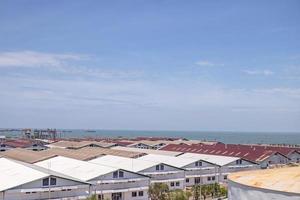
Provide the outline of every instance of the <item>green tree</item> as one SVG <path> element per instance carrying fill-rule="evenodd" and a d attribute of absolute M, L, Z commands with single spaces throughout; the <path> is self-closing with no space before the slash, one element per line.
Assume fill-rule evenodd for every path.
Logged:
<path fill-rule="evenodd" d="M 192 187 L 193 199 L 194 200 L 200 200 L 201 196 L 200 192 L 201 190 L 201 186 L 199 185 L 195 185 Z"/>
<path fill-rule="evenodd" d="M 227 197 L 228 195 L 228 191 L 225 187 L 221 187 L 220 190 L 220 195 L 223 196 Z"/>
<path fill-rule="evenodd" d="M 189 200 L 189 199 L 191 195 L 191 193 L 186 191 L 180 190 L 177 190 L 170 192 L 169 197 L 170 200 Z"/>
<path fill-rule="evenodd" d="M 168 200 L 169 198 L 169 188 L 167 184 L 161 183 L 153 183 L 155 184 L 151 184 L 148 191 L 149 196 L 151 199 L 152 200 Z"/>

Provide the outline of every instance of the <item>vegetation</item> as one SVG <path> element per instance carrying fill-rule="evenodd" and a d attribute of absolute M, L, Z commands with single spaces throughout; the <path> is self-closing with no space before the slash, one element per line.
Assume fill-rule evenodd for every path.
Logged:
<path fill-rule="evenodd" d="M 169 195 L 169 200 L 189 200 L 189 198 L 193 195 L 190 192 L 182 190 L 174 190 L 176 191 L 171 191 Z"/>
<path fill-rule="evenodd" d="M 149 196 L 151 199 L 152 200 L 168 200 L 169 198 L 169 188 L 167 184 L 161 183 L 153 183 L 155 184 L 151 184 L 148 191 L 149 195 Z"/>
<path fill-rule="evenodd" d="M 192 189 L 193 196 L 193 200 L 198 200 L 205 199 L 203 200 L 207 199 L 207 197 L 215 198 L 218 197 L 227 197 L 227 189 L 219 184 L 217 183 L 213 183 L 215 184 L 201 185 L 194 185 Z"/>
<path fill-rule="evenodd" d="M 148 193 L 151 200 L 189 200 L 192 196 L 193 200 L 204 200 L 208 197 L 214 198 L 219 197 L 227 197 L 227 189 L 219 184 L 217 183 L 206 185 L 194 185 L 192 188 L 191 192 L 177 189 L 179 190 L 170 191 L 168 185 L 163 183 L 155 183 L 150 185 Z M 97 196 L 96 195 L 92 195 L 92 196 L 86 199 L 87 200 L 97 200 Z"/>

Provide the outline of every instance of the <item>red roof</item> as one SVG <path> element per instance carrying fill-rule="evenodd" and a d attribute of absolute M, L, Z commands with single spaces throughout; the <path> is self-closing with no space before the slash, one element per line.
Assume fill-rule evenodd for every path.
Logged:
<path fill-rule="evenodd" d="M 272 148 L 256 145 L 255 146 L 236 144 L 228 144 L 218 143 L 211 145 L 205 144 L 199 143 L 201 144 L 190 144 L 192 145 L 184 144 L 170 144 L 165 146 L 160 150 L 174 151 L 185 152 L 196 153 L 216 155 L 226 156 L 239 157 L 255 162 L 258 162 L 263 160 L 276 153 L 279 153 L 285 156 L 287 156 L 289 152 L 294 151 L 293 149 L 285 147 Z"/>
<path fill-rule="evenodd" d="M 42 142 L 35 141 L 35 140 L 19 139 L 9 139 L 11 140 L 6 140 L 2 143 L 5 144 L 7 146 L 9 146 L 15 148 L 25 148 L 30 147 L 35 144 L 38 144 L 43 145 Z"/>

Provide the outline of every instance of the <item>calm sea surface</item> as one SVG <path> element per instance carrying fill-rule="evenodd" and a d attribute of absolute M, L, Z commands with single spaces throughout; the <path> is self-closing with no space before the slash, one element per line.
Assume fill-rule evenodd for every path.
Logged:
<path fill-rule="evenodd" d="M 226 143 L 256 143 L 279 144 L 300 144 L 300 133 L 281 133 L 261 132 L 263 133 L 255 132 L 225 132 L 195 131 L 155 131 L 133 130 L 94 130 L 65 129 L 61 130 L 58 130 L 62 132 L 62 136 L 67 138 L 76 137 L 132 137 L 142 136 L 165 137 L 178 137 L 192 139 L 196 139 L 214 141 L 220 141 Z M 1 132 L 0 135 L 15 136 L 21 133 L 15 132 Z"/>

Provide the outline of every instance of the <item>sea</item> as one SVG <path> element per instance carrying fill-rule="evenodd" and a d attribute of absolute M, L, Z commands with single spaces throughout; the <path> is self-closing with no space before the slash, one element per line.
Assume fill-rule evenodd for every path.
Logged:
<path fill-rule="evenodd" d="M 86 129 L 88 130 L 80 129 L 57 129 L 61 136 L 65 138 L 73 138 L 96 137 L 104 137 L 117 138 L 121 137 L 128 138 L 133 138 L 138 136 L 159 137 L 171 137 L 193 139 L 201 140 L 206 141 L 219 141 L 224 143 L 233 144 L 296 144 L 300 145 L 300 133 L 295 132 L 291 133 L 292 132 L 240 132 L 218 131 L 163 131 L 141 130 L 96 130 Z M 8 132 L 4 131 L 0 131 L 0 135 L 13 136 L 18 136 L 22 133 L 19 131 L 12 131 Z"/>

